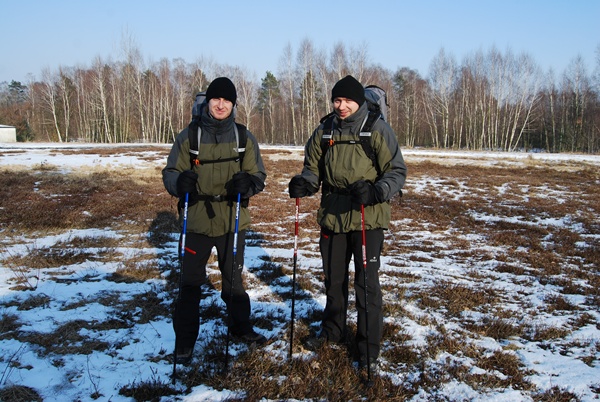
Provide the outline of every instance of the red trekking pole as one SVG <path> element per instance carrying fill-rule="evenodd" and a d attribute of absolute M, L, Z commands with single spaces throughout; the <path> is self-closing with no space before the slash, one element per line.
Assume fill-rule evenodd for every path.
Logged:
<path fill-rule="evenodd" d="M 367 280 L 367 264 L 366 241 L 365 218 L 364 205 L 365 204 L 361 204 L 361 219 L 362 241 L 362 250 L 363 270 L 364 286 L 365 318 L 366 340 L 367 385 L 372 386 L 371 377 L 370 359 L 369 346 L 369 331 L 368 308 L 368 302 L 367 291 L 368 287 Z"/>

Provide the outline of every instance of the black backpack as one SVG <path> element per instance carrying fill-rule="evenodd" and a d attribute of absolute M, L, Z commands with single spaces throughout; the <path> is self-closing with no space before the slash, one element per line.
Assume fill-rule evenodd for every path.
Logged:
<path fill-rule="evenodd" d="M 190 162 L 191 166 L 203 164 L 226 162 L 234 160 L 239 161 L 241 169 L 245 152 L 247 141 L 247 130 L 246 126 L 236 122 L 234 127 L 237 143 L 238 156 L 236 157 L 212 160 L 204 160 L 200 161 L 198 158 L 199 152 L 199 147 L 201 135 L 200 120 L 203 108 L 207 105 L 206 96 L 206 92 L 198 92 L 192 108 L 192 119 L 188 127 L 188 137 L 190 148 Z M 235 117 L 235 106 L 233 112 Z"/>
<path fill-rule="evenodd" d="M 321 161 L 323 161 L 326 153 L 331 146 L 338 144 L 356 144 L 360 143 L 366 154 L 371 160 L 377 171 L 378 175 L 381 175 L 381 169 L 377 163 L 376 156 L 371 143 L 371 130 L 376 121 L 380 119 L 387 121 L 387 112 L 388 106 L 386 92 L 381 88 L 375 85 L 370 85 L 365 88 L 365 96 L 369 111 L 368 116 L 363 124 L 359 137 L 359 141 L 354 140 L 340 141 L 333 141 L 332 136 L 335 113 L 333 111 L 319 120 L 324 126 L 324 133 L 321 142 L 321 146 L 322 152 Z"/>

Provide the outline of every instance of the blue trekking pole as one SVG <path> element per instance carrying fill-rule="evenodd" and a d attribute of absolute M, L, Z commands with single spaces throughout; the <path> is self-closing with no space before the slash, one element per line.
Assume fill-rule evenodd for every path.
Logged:
<path fill-rule="evenodd" d="M 175 311 L 179 310 L 178 309 L 181 298 L 181 293 L 183 277 L 183 261 L 185 253 L 186 232 L 187 228 L 187 223 L 189 200 L 189 193 L 186 193 L 185 195 L 183 217 L 183 224 L 181 236 L 180 253 L 180 269 L 179 284 L 178 295 L 177 297 Z M 175 345 L 173 363 L 173 376 L 172 380 L 173 384 L 175 383 L 176 375 L 177 355 L 178 341 L 177 332 L 175 334 Z"/>
<path fill-rule="evenodd" d="M 296 277 L 297 259 L 298 243 L 299 221 L 299 202 L 300 198 L 296 197 L 295 218 L 295 234 L 294 243 L 293 266 L 292 293 L 291 318 L 290 346 L 288 359 L 292 359 L 293 342 L 294 332 L 295 310 L 295 299 Z"/>
<path fill-rule="evenodd" d="M 232 301 L 232 296 L 234 284 L 235 275 L 236 267 L 237 245 L 238 234 L 239 224 L 240 204 L 241 200 L 241 193 L 237 193 L 237 202 L 235 216 L 235 227 L 233 241 L 233 261 L 232 265 L 229 300 L 229 304 L 228 309 L 230 308 Z M 229 364 L 229 347 L 230 337 L 231 315 L 232 314 L 228 313 L 228 320 L 226 342 L 226 350 L 225 371 Z"/>

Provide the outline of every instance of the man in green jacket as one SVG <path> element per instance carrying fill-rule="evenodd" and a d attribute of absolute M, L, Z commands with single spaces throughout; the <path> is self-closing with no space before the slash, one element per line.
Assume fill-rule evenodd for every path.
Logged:
<path fill-rule="evenodd" d="M 356 340 L 359 368 L 377 369 L 383 323 L 382 308 L 382 296 L 379 278 L 380 256 L 384 239 L 383 230 L 388 228 L 391 216 L 390 199 L 400 191 L 404 184 L 406 176 L 406 167 L 394 131 L 384 120 L 378 119 L 371 129 L 371 145 L 375 154 L 375 164 L 368 156 L 360 141 L 361 130 L 369 114 L 364 88 L 353 76 L 347 76 L 337 82 L 332 89 L 332 100 L 335 113 L 331 127 L 325 127 L 326 123 L 322 123 L 313 133 L 305 146 L 304 166 L 301 174 L 293 177 L 288 185 L 291 199 L 313 195 L 321 187 L 322 197 L 316 218 L 321 228 L 320 245 L 327 298 L 319 335 L 316 344 L 327 342 L 344 342 L 347 336 L 346 320 L 348 303 L 349 263 L 353 256 L 355 269 L 354 284 L 358 317 Z M 366 285 L 362 251 L 363 241 L 362 234 L 363 216 L 360 206 L 364 207 L 364 221 L 366 245 Z M 322 144 L 324 133 L 331 133 L 330 146 L 324 148 Z M 368 300 L 365 306 L 365 290 Z"/>
<path fill-rule="evenodd" d="M 187 229 L 180 292 L 173 319 L 177 347 L 176 354 L 178 363 L 189 363 L 199 331 L 199 303 L 201 295 L 201 287 L 206 277 L 206 265 L 213 247 L 217 249 L 218 263 L 222 278 L 221 297 L 227 306 L 229 328 L 234 336 L 245 342 L 260 344 L 266 342 L 266 337 L 254 331 L 250 321 L 250 300 L 242 281 L 242 274 L 246 230 L 250 224 L 250 216 L 247 207 L 248 199 L 264 189 L 266 175 L 258 144 L 254 136 L 244 128 L 247 138 L 244 157 L 240 159 L 239 128 L 235 123 L 233 111 L 237 97 L 236 88 L 229 78 L 221 77 L 211 82 L 206 92 L 206 105 L 202 108 L 197 128 L 191 125 L 178 135 L 168 157 L 166 166 L 162 172 L 164 186 L 170 194 L 183 200 L 187 193 L 189 198 Z M 190 158 L 190 143 L 188 133 L 189 127 L 198 132 L 198 163 L 192 165 Z M 239 216 L 236 255 L 233 262 L 233 241 L 235 237 L 236 207 L 239 193 L 242 201 Z"/>

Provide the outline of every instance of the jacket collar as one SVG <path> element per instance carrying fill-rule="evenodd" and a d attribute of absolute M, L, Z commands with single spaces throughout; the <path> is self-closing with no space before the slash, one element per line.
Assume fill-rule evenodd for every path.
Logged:
<path fill-rule="evenodd" d="M 227 118 L 222 120 L 218 120 L 212 117 L 208 111 L 205 107 L 202 113 L 201 122 L 203 129 L 215 134 L 222 134 L 228 132 L 233 129 L 234 122 L 235 122 L 234 118 L 233 113 Z"/>
<path fill-rule="evenodd" d="M 347 128 L 354 128 L 354 126 L 358 126 L 356 130 L 360 130 L 364 121 L 368 114 L 368 106 L 365 101 L 359 108 L 356 112 L 346 118 L 342 121 L 336 113 L 336 125 L 342 129 Z"/>

